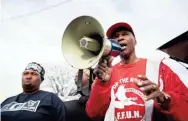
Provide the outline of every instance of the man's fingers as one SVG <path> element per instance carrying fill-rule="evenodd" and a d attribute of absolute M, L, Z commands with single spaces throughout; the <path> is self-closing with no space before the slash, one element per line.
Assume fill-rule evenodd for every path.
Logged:
<path fill-rule="evenodd" d="M 112 62 L 114 58 L 115 57 L 109 56 L 108 60 L 107 58 L 107 63 L 108 67 L 112 67 Z"/>
<path fill-rule="evenodd" d="M 97 76 L 99 79 L 103 79 L 106 74 L 107 73 L 101 70 L 98 70 L 97 75 Z"/>
<path fill-rule="evenodd" d="M 98 65 L 99 63 L 99 65 L 102 64 L 106 64 L 107 66 L 107 60 L 103 58 L 99 61 Z"/>
<path fill-rule="evenodd" d="M 97 76 L 99 73 L 102 74 L 106 72 L 106 68 L 100 65 L 97 65 L 97 67 L 95 67 L 93 73 Z"/>
<path fill-rule="evenodd" d="M 98 73 L 105 73 L 106 71 L 106 69 L 104 67 L 100 66 L 98 68 Z"/>
<path fill-rule="evenodd" d="M 109 72 L 109 68 L 112 62 L 113 58 L 112 56 L 108 56 L 106 57 L 102 57 L 99 62 L 95 70 L 95 75 L 100 79 L 106 79 L 110 77 L 107 77 L 109 73 L 107 72 Z"/>
<path fill-rule="evenodd" d="M 154 99 L 155 100 L 161 93 L 159 91 L 155 91 L 151 93 L 147 96 L 146 95 L 146 100 Z"/>
<path fill-rule="evenodd" d="M 144 75 L 138 75 L 138 78 L 142 80 L 148 80 L 148 78 Z"/>
<path fill-rule="evenodd" d="M 106 63 L 108 67 L 111 67 L 112 66 L 112 62 L 114 58 L 113 56 L 105 56 L 107 57 L 103 57 L 102 60 L 106 60 Z"/>
<path fill-rule="evenodd" d="M 138 78 L 142 80 L 143 81 L 138 81 L 134 83 L 138 84 L 136 85 L 140 87 L 140 91 L 141 89 L 144 93 L 145 91 L 147 96 L 146 99 L 147 100 L 154 99 L 155 100 L 160 94 L 160 92 L 157 85 L 154 83 L 153 83 L 149 80 L 148 79 L 145 75 L 138 75 Z"/>
<path fill-rule="evenodd" d="M 152 82 L 148 80 L 144 80 L 146 81 L 135 81 L 135 84 L 140 87 L 146 86 L 152 84 Z"/>
<path fill-rule="evenodd" d="M 99 63 L 98 68 L 100 67 L 107 68 L 107 64 L 103 63 Z"/>
<path fill-rule="evenodd" d="M 153 84 L 151 84 L 146 86 L 140 87 L 141 90 L 145 92 L 153 90 L 156 90 L 157 89 L 157 85 Z"/>

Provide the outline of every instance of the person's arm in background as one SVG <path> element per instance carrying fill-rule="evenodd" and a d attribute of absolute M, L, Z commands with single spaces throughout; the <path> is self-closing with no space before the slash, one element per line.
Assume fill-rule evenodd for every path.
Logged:
<path fill-rule="evenodd" d="M 64 103 L 63 102 L 57 95 L 53 94 L 52 97 L 52 103 L 54 107 L 55 111 L 54 109 L 54 117 L 55 117 L 54 121 L 66 121 L 66 108 Z"/>
<path fill-rule="evenodd" d="M 167 103 L 165 103 L 160 106 L 161 110 L 161 112 L 166 113 L 164 114 L 168 114 L 174 119 L 172 120 L 179 121 L 188 121 L 188 114 L 186 110 L 187 110 L 188 106 L 188 89 L 180 79 L 168 66 L 163 63 L 161 63 L 160 68 L 160 74 L 162 79 L 164 83 L 164 89 L 163 91 L 170 96 L 170 101 Z"/>

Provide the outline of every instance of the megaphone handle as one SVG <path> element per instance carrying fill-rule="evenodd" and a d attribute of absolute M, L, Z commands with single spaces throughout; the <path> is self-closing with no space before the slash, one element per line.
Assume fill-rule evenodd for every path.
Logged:
<path fill-rule="evenodd" d="M 79 69 L 78 74 L 78 79 L 77 83 L 78 81 L 77 85 L 78 91 L 82 91 L 82 81 L 83 73 L 83 69 Z"/>
<path fill-rule="evenodd" d="M 94 69 L 90 68 L 90 72 L 89 85 L 89 93 L 91 90 L 91 86 L 93 82 L 93 70 Z"/>

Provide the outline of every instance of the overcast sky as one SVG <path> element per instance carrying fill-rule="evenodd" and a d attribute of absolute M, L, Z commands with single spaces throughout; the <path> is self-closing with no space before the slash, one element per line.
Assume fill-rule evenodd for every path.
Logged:
<path fill-rule="evenodd" d="M 61 39 L 66 26 L 75 18 L 82 15 L 89 15 L 98 19 L 106 31 L 108 27 L 116 22 L 124 21 L 130 23 L 134 29 L 138 44 L 136 48 L 138 56 L 148 56 L 153 55 L 154 50 L 161 45 L 184 32 L 188 30 L 188 18 L 187 9 L 188 1 L 186 0 L 164 0 L 66 0 L 2 0 L 2 5 L 1 7 L 2 11 L 0 37 L 0 61 L 1 67 L 0 71 L 1 75 L 0 80 L 1 91 L 0 101 L 1 101 L 10 96 L 17 94 L 22 91 L 21 84 L 21 73 L 27 64 L 32 61 L 36 61 L 42 63 L 57 64 L 63 66 L 67 66 L 63 58 L 61 51 Z M 162 52 L 157 52 L 156 56 L 159 57 L 165 56 Z"/>

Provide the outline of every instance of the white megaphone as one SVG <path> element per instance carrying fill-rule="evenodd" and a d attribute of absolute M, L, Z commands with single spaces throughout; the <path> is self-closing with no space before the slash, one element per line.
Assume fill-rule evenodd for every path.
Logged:
<path fill-rule="evenodd" d="M 101 25 L 95 18 L 88 16 L 82 16 L 75 18 L 67 27 L 64 32 L 62 40 L 62 49 L 63 55 L 68 64 L 75 68 L 80 69 L 84 69 L 89 68 L 96 64 L 99 60 L 101 57 L 105 56 L 110 55 L 115 57 L 119 55 L 121 51 L 121 47 L 118 43 L 113 40 L 105 38 L 105 33 Z"/>

